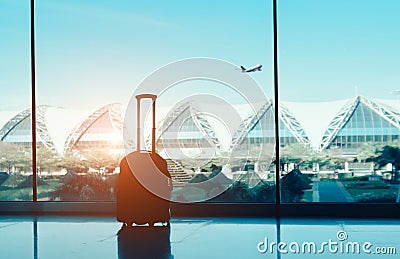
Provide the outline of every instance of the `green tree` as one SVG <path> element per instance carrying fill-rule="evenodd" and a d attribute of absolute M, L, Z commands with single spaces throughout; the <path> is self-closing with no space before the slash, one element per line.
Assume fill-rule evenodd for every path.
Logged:
<path fill-rule="evenodd" d="M 275 200 L 275 184 L 262 181 L 260 181 L 260 183 L 256 186 L 251 189 L 253 194 L 252 201 L 257 202 L 274 202 Z"/>
<path fill-rule="evenodd" d="M 51 173 L 52 171 L 57 169 L 59 164 L 61 160 L 61 156 L 53 149 L 43 146 L 38 146 L 36 150 L 37 151 L 36 160 L 38 171 L 39 176 L 41 172 L 46 171 L 50 172 Z"/>
<path fill-rule="evenodd" d="M 64 168 L 66 169 L 68 173 L 86 173 L 88 170 L 88 166 L 86 160 L 85 160 L 81 157 L 79 157 L 79 154 L 75 154 L 71 151 L 67 151 L 62 158 L 58 164 L 59 167 Z"/>
<path fill-rule="evenodd" d="M 400 168 L 400 147 L 394 146 L 384 146 L 379 152 L 378 150 L 378 155 L 374 160 L 378 165 L 382 166 L 387 164 L 390 163 L 393 165 L 392 174 L 392 181 L 398 181 L 398 171 Z"/>
<path fill-rule="evenodd" d="M 2 141 L 0 141 L 0 167 L 4 170 L 10 172 L 14 169 L 18 171 L 23 170 L 28 170 L 31 166 L 31 153 L 29 148 L 13 143 Z"/>
<path fill-rule="evenodd" d="M 328 164 L 328 158 L 326 154 L 320 152 L 316 152 L 310 145 L 299 143 L 290 144 L 285 146 L 281 149 L 280 155 L 281 159 L 281 165 L 283 166 L 289 163 L 294 163 L 296 168 L 300 168 L 307 169 L 312 168 L 316 162 L 322 166 Z"/>
<path fill-rule="evenodd" d="M 83 156 L 86 161 L 87 166 L 91 168 L 95 169 L 100 172 L 101 169 L 104 168 L 109 171 L 113 171 L 115 168 L 119 166 L 119 163 L 121 159 L 122 159 L 121 154 L 113 153 L 106 149 L 90 149 L 92 150 L 81 151 L 82 156 Z"/>
<path fill-rule="evenodd" d="M 307 175 L 303 174 L 299 169 L 294 169 L 286 175 L 281 179 L 281 192 L 282 202 L 300 202 L 302 197 L 303 197 L 304 191 L 305 189 L 309 189 L 311 188 L 310 184 L 311 182 Z"/>
<path fill-rule="evenodd" d="M 378 153 L 380 148 L 381 147 L 374 143 L 364 143 L 358 150 L 357 152 L 359 161 L 365 162 L 376 159 L 376 158 L 379 154 Z"/>
<path fill-rule="evenodd" d="M 339 149 L 334 148 L 330 148 L 321 152 L 321 155 L 325 157 L 325 166 L 326 164 L 328 170 L 330 170 L 343 169 L 344 167 L 345 162 L 350 162 L 354 160 L 354 158 L 350 157 L 344 157 Z"/>

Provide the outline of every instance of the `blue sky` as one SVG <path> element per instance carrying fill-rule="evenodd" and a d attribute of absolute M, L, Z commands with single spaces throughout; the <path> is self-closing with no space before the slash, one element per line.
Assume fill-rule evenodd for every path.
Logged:
<path fill-rule="evenodd" d="M 164 65 L 177 60 L 194 57 L 211 57 L 225 60 L 234 64 L 248 66 L 263 63 L 263 71 L 251 74 L 265 91 L 268 97 L 272 96 L 272 1 L 155 1 L 120 1 L 36 0 L 37 103 L 67 107 L 92 108 L 112 102 L 127 102 L 137 85 L 151 72 Z M 279 28 L 280 96 L 283 101 L 326 101 L 353 97 L 357 92 L 368 97 L 393 99 L 395 90 L 400 89 L 400 33 L 400 1 L 394 0 L 278 0 Z M 15 0 L 0 0 L 0 68 L 1 110 L 23 109 L 30 106 L 29 38 L 29 1 Z"/>

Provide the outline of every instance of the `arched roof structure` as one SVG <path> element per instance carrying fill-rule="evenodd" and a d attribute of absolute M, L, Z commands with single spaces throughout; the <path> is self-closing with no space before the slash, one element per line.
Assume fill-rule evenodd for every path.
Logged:
<path fill-rule="evenodd" d="M 105 127 L 111 127 L 116 133 L 111 137 L 122 142 L 122 125 L 121 104 L 110 104 L 94 111 L 84 110 L 77 110 L 67 109 L 45 105 L 39 105 L 36 110 L 37 126 L 37 141 L 46 147 L 55 151 L 62 155 L 66 150 L 70 149 L 85 136 L 86 133 L 91 131 L 93 126 L 105 115 L 109 117 L 110 124 Z M 0 130 L 0 140 L 16 143 L 29 143 L 32 141 L 31 132 L 31 109 L 26 109 L 11 117 L 10 114 L 15 114 L 15 112 L 0 112 L 0 118 L 10 117 L 2 126 Z M 110 135 L 99 134 L 97 139 L 92 139 L 95 141 L 101 141 L 105 138 L 110 138 Z"/>
<path fill-rule="evenodd" d="M 193 148 L 215 148 L 220 149 L 220 143 L 212 126 L 206 116 L 199 107 L 197 107 L 196 103 L 192 101 L 188 101 L 173 108 L 163 119 L 158 122 L 157 131 L 157 146 L 168 149 L 173 148 L 177 148 L 177 145 L 181 145 L 182 148 L 187 147 L 187 149 Z M 151 145 L 150 138 L 147 138 L 147 146 Z"/>
<path fill-rule="evenodd" d="M 281 139 L 286 138 L 299 143 L 312 146 L 315 150 L 320 151 L 332 148 L 356 148 L 358 143 L 372 142 L 381 143 L 398 140 L 400 136 L 400 101 L 368 98 L 360 96 L 349 99 L 326 102 L 281 102 L 279 112 Z M 123 114 L 121 104 L 114 103 L 106 105 L 95 110 L 77 110 L 41 105 L 37 106 L 37 131 L 38 141 L 48 148 L 55 150 L 61 154 L 80 145 L 79 143 L 87 143 L 87 147 L 97 142 L 118 141 L 122 142 Z M 214 147 L 227 146 L 232 150 L 235 146 L 240 144 L 247 138 L 256 136 L 257 125 L 264 116 L 269 113 L 268 118 L 274 114 L 272 102 L 257 105 L 257 111 L 251 111 L 248 105 L 238 104 L 232 104 L 233 108 L 237 110 L 243 122 L 238 124 L 229 141 L 223 138 L 224 133 L 218 124 L 204 113 L 205 108 L 192 100 L 173 107 L 162 107 L 158 110 L 157 133 L 158 138 L 168 138 L 169 131 L 176 131 L 175 127 L 186 127 L 180 136 L 196 138 L 203 136 L 208 136 Z M 31 113 L 30 108 L 19 112 L 9 111 L 0 111 L 0 140 L 17 143 L 31 143 Z M 216 103 L 211 109 L 219 109 Z M 184 125 L 185 120 L 190 124 Z"/>
<path fill-rule="evenodd" d="M 25 127 L 23 127 L 23 122 L 29 126 L 30 127 L 29 121 L 30 121 L 31 112 L 30 109 L 27 109 L 23 111 L 18 113 L 12 117 L 7 121 L 2 126 L 0 130 L 0 140 L 2 141 L 19 142 L 27 142 L 31 141 L 31 140 L 24 138 L 19 138 L 15 136 L 20 134 L 14 134 L 12 133 L 16 133 L 17 127 L 22 127 L 29 131 L 29 128 Z M 3 117 L 5 117 L 10 114 L 4 114 L 7 115 Z M 25 122 L 29 119 L 28 123 Z M 15 113 L 13 112 L 8 112 L 11 113 Z M 28 136 L 30 136 L 29 133 Z M 21 140 L 26 140 L 24 141 Z"/>
<path fill-rule="evenodd" d="M 74 149 L 80 142 L 91 142 L 91 143 L 103 141 L 108 141 L 120 143 L 122 146 L 122 132 L 123 124 L 121 104 L 117 103 L 113 103 L 104 106 L 98 109 L 93 112 L 82 121 L 76 125 L 74 129 L 70 133 L 65 141 L 64 146 L 64 152 Z"/>
<path fill-rule="evenodd" d="M 378 142 L 383 143 L 386 139 L 390 139 L 394 140 L 399 139 L 400 127 L 400 101 L 392 100 L 372 99 L 361 96 L 356 96 L 355 98 L 328 102 L 312 102 L 308 103 L 294 102 L 281 102 L 279 109 L 280 133 L 281 139 L 288 135 L 296 140 L 296 142 L 311 146 L 317 151 L 329 149 L 338 136 L 354 137 L 358 134 L 359 142 Z M 273 110 L 272 102 L 268 102 L 255 114 L 248 117 L 241 125 L 233 138 L 232 143 L 233 148 L 242 143 L 257 124 L 263 115 L 269 110 Z M 361 129 L 350 131 L 346 129 L 358 114 L 357 125 L 352 125 L 353 128 L 358 126 Z M 371 138 L 368 136 L 377 134 L 382 135 L 388 135 L 388 138 Z"/>

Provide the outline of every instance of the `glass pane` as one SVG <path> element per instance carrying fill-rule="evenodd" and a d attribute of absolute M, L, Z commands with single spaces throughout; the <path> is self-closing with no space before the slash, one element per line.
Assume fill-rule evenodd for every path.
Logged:
<path fill-rule="evenodd" d="M 210 57 L 196 68 L 196 61 L 190 62 L 192 70 L 187 67 L 174 70 L 165 78 L 161 79 L 139 93 L 154 93 L 154 89 L 173 76 L 178 76 L 182 73 L 197 72 L 193 80 L 175 82 L 158 92 L 157 115 L 157 151 L 166 159 L 174 182 L 173 199 L 182 201 L 203 200 L 202 195 L 215 197 L 232 185 L 234 195 L 227 194 L 219 200 L 227 201 L 274 201 L 274 174 L 271 168 L 272 151 L 263 152 L 273 141 L 272 110 L 270 104 L 272 70 L 271 66 L 272 52 L 271 0 L 244 5 L 242 1 L 232 1 L 228 4 L 214 1 L 200 1 L 185 3 L 178 1 L 135 2 L 131 1 L 68 1 L 41 1 L 37 3 L 37 101 L 40 109 L 38 121 L 41 137 L 38 149 L 40 179 L 47 184 L 47 192 L 40 197 L 44 200 L 113 200 L 115 196 L 115 184 L 119 169 L 119 162 L 124 155 L 122 132 L 127 127 L 133 128 L 129 134 L 134 135 L 137 128 L 125 124 L 127 113 L 136 113 L 135 98 L 130 102 L 136 88 L 151 73 L 162 66 L 195 57 Z M 216 175 L 223 181 L 205 189 L 182 188 L 190 183 L 202 182 Z M 149 147 L 149 132 L 146 119 L 143 135 L 143 148 Z M 240 80 L 246 77 L 260 89 L 246 88 Z M 126 140 L 125 149 L 136 148 L 136 137 Z M 229 80 L 246 90 L 241 91 L 225 82 Z M 262 123 L 248 124 L 259 116 Z M 230 73 L 239 79 L 235 83 L 230 77 Z M 220 108 L 226 109 L 223 115 L 218 114 Z M 202 77 L 206 70 L 210 78 Z M 225 67 L 228 72 L 217 70 Z M 249 70 L 242 71 L 241 65 Z M 232 118 L 239 118 L 232 123 Z"/>
<path fill-rule="evenodd" d="M 282 201 L 287 203 L 296 202 L 367 202 L 390 203 L 399 202 L 399 181 L 398 177 L 400 145 L 398 140 L 400 133 L 400 94 L 398 87 L 400 65 L 398 61 L 400 56 L 398 49 L 400 38 L 395 32 L 400 19 L 396 11 L 400 7 L 400 3 L 388 0 L 384 1 L 361 0 L 349 1 L 327 1 L 306 0 L 302 1 L 281 1 L 279 5 L 281 112 L 281 130 L 282 146 L 281 151 L 282 171 Z M 290 145 L 285 139 L 288 134 L 290 130 L 294 140 Z"/>
<path fill-rule="evenodd" d="M 30 32 L 29 3 L 18 1 L 2 1 L 0 4 L 0 33 L 2 37 L 0 44 L 0 88 L 2 91 L 0 98 L 1 103 L 0 108 L 0 200 L 32 200 L 32 188 L 31 143 L 32 139 L 31 130 L 31 108 L 30 95 L 31 91 L 30 58 Z"/>

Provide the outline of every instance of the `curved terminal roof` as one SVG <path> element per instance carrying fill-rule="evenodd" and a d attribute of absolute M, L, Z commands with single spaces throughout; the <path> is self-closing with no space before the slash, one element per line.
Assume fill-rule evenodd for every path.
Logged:
<path fill-rule="evenodd" d="M 264 103 L 257 103 L 252 105 L 246 104 L 234 104 L 220 103 L 206 100 L 199 102 L 196 100 L 192 100 L 179 103 L 174 106 L 169 106 L 157 107 L 158 114 L 157 123 L 158 135 L 161 135 L 168 130 L 166 126 L 172 123 L 187 109 L 189 109 L 190 113 L 195 119 L 195 123 L 197 123 L 201 132 L 208 135 L 216 138 L 221 149 L 225 151 L 230 150 L 232 139 L 244 120 L 248 119 L 249 115 L 257 114 L 257 113 L 262 107 Z"/>
<path fill-rule="evenodd" d="M 122 113 L 121 109 L 122 105 L 118 103 L 113 103 L 104 106 L 100 108 L 89 114 L 85 119 L 81 121 L 77 124 L 75 126 L 68 136 L 64 143 L 64 152 L 68 150 L 76 147 L 79 143 L 86 142 L 91 143 L 88 145 L 93 145 L 94 143 L 105 142 L 109 142 L 122 143 L 122 132 L 123 124 Z"/>
<path fill-rule="evenodd" d="M 279 111 L 280 121 L 292 134 L 296 138 L 298 142 L 311 145 L 315 150 L 319 151 L 328 148 L 337 135 L 346 125 L 361 106 L 367 108 L 372 113 L 378 116 L 389 123 L 394 130 L 386 134 L 396 134 L 400 129 L 400 100 L 371 99 L 361 96 L 356 96 L 355 98 L 328 102 L 315 102 L 311 103 L 297 102 L 281 102 Z M 244 130 L 251 131 L 250 125 L 258 124 L 257 115 L 253 115 L 246 121 L 253 121 L 249 123 L 245 121 L 236 135 L 242 135 L 242 138 L 236 136 L 239 140 L 234 141 L 234 145 L 238 145 L 243 140 L 243 136 L 248 136 L 248 132 Z M 362 117 L 363 122 L 358 125 L 365 126 L 372 121 L 367 122 L 367 117 Z M 367 130 L 353 131 L 352 136 L 358 132 L 366 132 Z M 371 127 L 384 127 L 381 125 L 371 125 Z M 380 129 L 380 132 L 385 131 L 387 129 Z M 273 105 L 268 108 L 273 110 Z M 268 109 L 267 104 L 263 107 Z M 375 124 L 380 123 L 375 120 Z"/>
<path fill-rule="evenodd" d="M 0 141 L 6 141 L 18 143 L 31 142 L 31 129 L 30 114 L 30 110 L 28 109 L 21 112 L 17 113 L 12 117 L 1 127 L 0 132 Z"/>
<path fill-rule="evenodd" d="M 18 111 L 0 111 L 0 127 L 2 127 L 6 124 L 15 116 L 20 112 Z"/>
<path fill-rule="evenodd" d="M 48 131 L 51 137 L 53 142 L 56 149 L 59 154 L 63 154 L 65 147 L 65 143 L 67 139 L 73 130 L 77 125 L 81 123 L 93 113 L 93 111 L 87 110 L 78 110 L 66 109 L 58 107 L 51 107 L 47 109 L 45 116 L 45 122 Z"/>
<path fill-rule="evenodd" d="M 400 129 L 400 100 L 369 99 L 360 95 L 350 99 L 326 102 L 280 102 L 280 120 L 291 132 L 299 142 L 312 145 L 316 150 L 322 150 L 328 147 L 340 131 L 352 117 L 357 108 L 361 105 L 383 119 L 396 130 Z M 122 141 L 122 133 L 124 112 L 122 105 L 113 103 L 94 110 L 76 110 L 40 105 L 37 109 L 38 141 L 55 150 L 61 154 L 81 141 L 91 142 L 100 141 Z M 180 114 L 182 109 L 189 107 L 194 116 L 194 122 L 202 133 L 211 136 L 219 147 L 223 150 L 229 149 L 235 143 L 246 137 L 258 122 L 259 116 L 269 109 L 274 109 L 270 102 L 263 104 L 254 104 L 254 110 L 247 104 L 231 104 L 200 102 L 194 100 L 172 107 L 157 107 L 157 125 L 159 137 L 168 130 L 168 123 L 172 123 Z M 20 112 L 10 111 L 0 111 L 0 140 L 15 142 L 31 142 L 30 131 L 30 110 L 28 109 Z"/>
<path fill-rule="evenodd" d="M 66 109 L 58 107 L 53 107 L 45 105 L 39 105 L 37 108 L 37 129 L 38 141 L 42 143 L 47 147 L 56 151 L 61 155 L 70 147 L 76 143 L 71 140 L 75 137 L 79 140 L 89 131 L 91 131 L 90 127 L 95 126 L 94 122 L 100 120 L 101 116 L 105 114 L 111 118 L 110 121 L 111 126 L 107 125 L 104 127 L 111 127 L 120 131 L 122 126 L 121 104 L 109 104 L 94 111 L 90 110 L 80 110 Z M 19 113 L 11 112 L 0 112 L 0 119 L 2 123 L 0 126 L 0 139 L 5 141 L 14 142 L 31 142 L 31 115 L 30 108 Z M 96 137 L 91 136 L 93 141 L 102 141 L 111 137 L 106 134 L 100 134 Z M 123 135 L 119 132 L 113 139 L 117 138 L 120 142 Z"/>
<path fill-rule="evenodd" d="M 307 103 L 301 102 L 282 102 L 281 105 L 285 107 L 290 111 L 300 124 L 305 132 L 311 145 L 315 148 L 319 146 L 323 138 L 325 132 L 329 125 L 334 119 L 338 112 L 341 108 L 348 105 L 355 100 L 352 99 L 343 100 L 328 102 L 312 102 Z"/>

